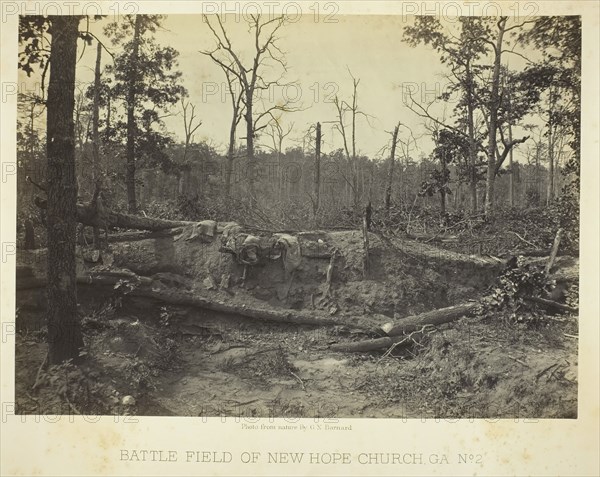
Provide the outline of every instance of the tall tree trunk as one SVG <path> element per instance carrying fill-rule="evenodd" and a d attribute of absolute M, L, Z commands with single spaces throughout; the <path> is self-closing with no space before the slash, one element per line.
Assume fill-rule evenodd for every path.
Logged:
<path fill-rule="evenodd" d="M 229 201 L 231 197 L 231 179 L 233 170 L 234 160 L 235 146 L 236 128 L 237 124 L 234 116 L 230 129 L 229 140 L 229 144 L 227 156 L 227 160 L 225 180 L 225 191 L 226 199 Z"/>
<path fill-rule="evenodd" d="M 474 119 L 474 109 L 475 109 L 473 93 L 473 74 L 471 68 L 470 60 L 467 59 L 466 73 L 467 75 L 467 123 L 469 143 L 469 166 L 470 174 L 469 181 L 471 197 L 471 207 L 473 213 L 477 213 L 478 209 L 477 184 L 477 173 L 476 169 L 477 155 L 477 148 L 475 136 Z"/>
<path fill-rule="evenodd" d="M 549 166 L 547 190 L 547 195 L 546 202 L 548 206 L 554 200 L 554 188 L 555 176 L 554 157 L 555 135 L 555 130 L 553 127 L 553 120 L 552 116 L 553 112 L 554 100 L 553 88 L 551 86 L 549 94 L 549 111 L 548 134 L 548 152 Z"/>
<path fill-rule="evenodd" d="M 358 184 L 358 163 L 356 153 L 356 84 L 355 82 L 353 98 L 352 121 L 352 167 L 353 173 L 352 177 L 353 199 L 354 210 L 358 215 L 360 203 Z"/>
<path fill-rule="evenodd" d="M 321 124 L 317 122 L 316 129 L 315 163 L 314 182 L 314 197 L 315 195 L 313 206 L 313 224 L 315 229 L 318 228 L 318 215 L 320 207 L 320 167 L 321 145 Z"/>
<path fill-rule="evenodd" d="M 69 359 L 79 359 L 79 349 L 84 345 L 77 315 L 77 298 L 75 248 L 76 242 L 76 203 L 77 191 L 75 170 L 74 125 L 73 121 L 76 60 L 79 16 L 57 16 L 52 18 L 51 34 L 50 77 L 47 102 L 47 125 L 48 199 L 47 228 L 48 258 L 47 315 L 49 351 L 48 356 L 50 364 L 57 364 Z"/>
<path fill-rule="evenodd" d="M 388 212 L 391 204 L 391 199 L 393 180 L 394 169 L 395 161 L 395 157 L 398 133 L 400 124 L 398 123 L 395 128 L 393 133 L 389 167 L 388 174 L 388 180 L 386 189 L 385 200 L 385 207 Z"/>
<path fill-rule="evenodd" d="M 489 122 L 488 145 L 487 156 L 488 154 L 488 162 L 486 182 L 486 196 L 484 206 L 484 211 L 486 216 L 492 216 L 494 212 L 494 190 L 496 171 L 496 159 L 495 161 L 497 142 L 498 110 L 500 105 L 499 96 L 501 61 L 503 39 L 507 17 L 501 17 L 498 23 L 498 36 L 496 42 L 494 56 L 494 62 L 489 109 Z"/>
<path fill-rule="evenodd" d="M 34 154 L 35 143 L 36 141 L 34 140 L 35 136 L 35 103 L 32 104 L 30 115 L 30 128 L 29 135 L 30 133 L 29 142 L 29 151 L 31 164 L 33 164 Z"/>
<path fill-rule="evenodd" d="M 97 48 L 97 52 L 95 69 L 94 90 L 92 120 L 92 155 L 93 159 L 92 172 L 92 178 L 95 182 L 99 177 L 100 154 L 99 151 L 100 147 L 99 130 L 99 105 L 101 81 L 101 62 L 102 44 L 98 41 Z"/>
<path fill-rule="evenodd" d="M 234 92 L 232 80 L 227 70 L 224 70 L 226 76 L 230 95 L 232 102 L 232 117 L 229 134 L 229 144 L 227 156 L 227 160 L 225 182 L 225 194 L 227 203 L 230 203 L 231 197 L 231 181 L 234 165 L 235 145 L 237 128 L 241 118 L 239 113 L 240 103 L 243 92 L 240 92 L 236 99 L 236 93 Z"/>
<path fill-rule="evenodd" d="M 445 218 L 446 212 L 446 182 L 444 182 L 441 189 L 440 192 L 440 215 L 442 223 L 446 222 Z M 445 153 L 441 158 L 441 168 L 442 176 L 444 181 L 448 178 L 448 184 L 449 182 L 448 160 Z"/>
<path fill-rule="evenodd" d="M 536 151 L 536 156 L 535 179 L 535 189 L 537 193 L 536 196 L 536 205 L 539 205 L 539 201 L 541 194 L 540 190 L 541 178 L 541 142 L 537 144 Z"/>
<path fill-rule="evenodd" d="M 100 181 L 100 157 L 99 118 L 99 105 L 101 81 L 101 62 L 102 44 L 98 41 L 97 48 L 97 52 L 95 70 L 93 106 L 92 119 L 92 157 L 93 161 L 92 168 L 92 179 L 95 184 L 95 191 L 94 195 L 97 199 L 100 188 L 99 179 Z M 98 250 L 100 241 L 99 229 L 96 225 L 93 229 L 94 247 Z"/>
<path fill-rule="evenodd" d="M 277 179 L 276 181 L 277 195 L 278 200 L 282 202 L 284 193 L 283 192 L 283 173 L 282 175 L 283 169 L 282 156 L 281 151 L 282 145 L 282 141 L 279 141 L 278 147 L 276 152 L 277 166 L 276 165 L 277 171 L 276 175 Z"/>
<path fill-rule="evenodd" d="M 440 190 L 440 213 L 442 221 L 443 221 L 446 213 L 446 193 L 443 189 L 441 192 Z"/>
<path fill-rule="evenodd" d="M 107 97 L 107 106 L 106 121 L 105 136 L 105 140 L 107 143 L 109 139 L 111 135 L 110 131 L 111 123 L 111 94 L 110 89 L 107 89 L 106 93 Z"/>
<path fill-rule="evenodd" d="M 514 168 L 513 153 L 513 148 L 511 147 L 509 154 L 509 167 L 510 171 L 509 178 L 509 203 L 510 207 L 514 207 L 514 198 L 515 194 L 514 187 L 514 173 L 513 166 Z M 512 143 L 512 126 L 509 122 L 508 129 L 509 143 Z"/>
<path fill-rule="evenodd" d="M 132 67 L 128 81 L 127 104 L 127 131 L 126 164 L 126 182 L 128 202 L 128 212 L 134 215 L 137 211 L 137 205 L 135 179 L 136 166 L 135 161 L 135 144 L 136 134 L 135 111 L 135 106 L 137 82 L 137 76 L 135 73 L 139 55 L 139 49 L 141 25 L 142 20 L 140 15 L 136 15 L 135 21 L 131 63 Z"/>
<path fill-rule="evenodd" d="M 554 168 L 554 153 L 553 134 L 551 129 L 549 132 L 548 142 L 549 170 L 548 174 L 547 195 L 547 205 L 550 205 L 554 198 L 554 183 L 555 179 Z"/>
<path fill-rule="evenodd" d="M 508 192 L 509 204 L 510 208 L 514 207 L 514 178 L 513 169 L 514 163 L 513 150 L 513 146 L 511 146 L 509 152 L 509 188 Z M 512 134 L 512 103 L 511 105 L 512 98 L 512 94 L 511 85 L 507 84 L 504 84 L 504 87 L 508 96 L 508 132 L 509 144 L 512 144 L 513 135 Z"/>
<path fill-rule="evenodd" d="M 252 100 L 253 102 L 252 91 L 248 90 L 246 94 L 246 108 L 245 119 L 246 123 L 247 167 L 246 171 L 248 184 L 248 191 L 250 195 L 250 200 L 254 203 L 256 199 L 255 194 L 255 168 L 254 145 L 253 109 Z"/>
<path fill-rule="evenodd" d="M 454 210 L 458 210 L 459 206 L 462 202 L 462 189 L 461 184 L 459 181 L 456 188 L 456 191 L 454 197 Z"/>

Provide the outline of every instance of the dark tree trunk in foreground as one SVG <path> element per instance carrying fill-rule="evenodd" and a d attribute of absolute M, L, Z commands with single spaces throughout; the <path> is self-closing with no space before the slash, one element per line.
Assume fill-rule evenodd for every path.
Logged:
<path fill-rule="evenodd" d="M 78 358 L 80 349 L 83 345 L 81 330 L 77 315 L 76 264 L 75 257 L 76 233 L 76 207 L 77 189 L 75 171 L 74 126 L 73 120 L 75 73 L 79 17 L 69 16 L 57 16 L 52 19 L 52 36 L 50 66 L 50 78 L 47 103 L 47 136 L 48 212 L 47 216 L 48 250 L 47 322 L 48 326 L 49 364 L 55 364 L 71 358 Z"/>
<path fill-rule="evenodd" d="M 141 17 L 136 14 L 133 42 L 132 59 L 131 64 L 133 69 L 130 73 L 127 97 L 127 137 L 126 160 L 126 182 L 128 202 L 128 212 L 134 215 L 137 211 L 137 205 L 135 181 L 135 173 L 136 169 L 135 158 L 135 139 L 136 135 L 135 112 L 135 103 L 136 97 L 137 79 L 135 74 L 136 66 L 138 60 L 141 24 Z"/>

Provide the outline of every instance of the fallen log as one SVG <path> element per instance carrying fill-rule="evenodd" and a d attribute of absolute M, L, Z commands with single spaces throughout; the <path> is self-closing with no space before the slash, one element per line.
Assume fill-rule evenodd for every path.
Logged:
<path fill-rule="evenodd" d="M 396 323 L 389 322 L 385 324 L 380 328 L 389 336 L 396 336 L 411 331 L 419 329 L 425 325 L 437 325 L 453 321 L 461 317 L 470 315 L 476 310 L 479 305 L 476 301 L 467 303 L 429 311 L 421 314 L 407 317 Z"/>
<path fill-rule="evenodd" d="M 400 342 L 403 338 L 395 337 L 397 338 L 386 337 L 381 338 L 356 342 L 340 343 L 333 344 L 328 348 L 333 351 L 344 352 L 365 352 L 374 351 L 392 346 L 396 342 Z"/>
<path fill-rule="evenodd" d="M 452 274 L 454 280 L 458 278 L 464 278 L 466 282 L 480 284 L 496 277 L 506 265 L 507 260 L 501 260 L 484 257 L 474 254 L 460 253 L 430 245 L 426 243 L 409 240 L 387 234 L 380 230 L 375 233 L 380 239 L 394 250 L 428 267 L 435 267 L 439 270 L 444 270 Z M 469 272 L 460 274 L 455 273 L 456 271 Z"/>
<path fill-rule="evenodd" d="M 366 329 L 364 327 L 348 323 L 344 323 L 339 320 L 326 317 L 322 317 L 313 310 L 309 313 L 298 310 L 281 310 L 260 308 L 251 306 L 244 304 L 227 303 L 217 299 L 210 299 L 196 295 L 186 294 L 180 292 L 155 290 L 146 288 L 139 288 L 132 291 L 131 295 L 155 299 L 165 303 L 173 305 L 197 307 L 223 313 L 238 315 L 259 320 L 301 325 L 346 325 L 352 328 Z"/>
<path fill-rule="evenodd" d="M 167 229 L 155 231 L 142 230 L 138 231 L 124 232 L 111 234 L 108 238 L 108 243 L 129 242 L 134 242 L 143 240 L 152 239 L 175 236 L 181 233 L 182 227 L 177 227 L 172 229 Z M 91 235 L 85 235 L 85 240 L 90 244 L 93 238 Z"/>
<path fill-rule="evenodd" d="M 135 296 L 153 299 L 171 305 L 196 307 L 223 313 L 236 315 L 266 321 L 300 325 L 328 326 L 343 325 L 348 327 L 365 331 L 372 328 L 352 323 L 345 323 L 338 319 L 333 319 L 316 311 L 305 312 L 300 310 L 279 309 L 269 309 L 243 304 L 233 303 L 230 299 L 226 302 L 218 299 L 199 296 L 199 292 L 186 293 L 164 288 L 157 282 L 148 277 L 141 276 L 130 273 L 103 272 L 77 276 L 77 283 L 81 285 L 106 286 L 114 286 L 121 280 L 132 280 L 140 285 L 127 293 L 128 296 Z M 42 277 L 27 277 L 18 279 L 16 283 L 17 290 L 46 287 L 47 279 Z"/>
<path fill-rule="evenodd" d="M 542 305 L 546 308 L 552 308 L 571 313 L 578 314 L 578 308 L 573 307 L 553 301 L 554 300 L 545 299 L 540 297 L 536 297 L 526 296 L 524 299 L 531 302 Z"/>
<path fill-rule="evenodd" d="M 118 213 L 107 209 L 106 214 L 106 226 L 127 229 L 159 231 L 193 224 L 193 222 L 185 221 L 176 221 Z M 77 221 L 85 225 L 94 226 L 98 226 L 95 208 L 90 205 L 77 203 Z M 47 200 L 38 198 L 35 202 L 37 206 L 43 209 L 47 209 Z"/>
<path fill-rule="evenodd" d="M 394 345 L 396 349 L 406 346 L 408 346 L 423 335 L 422 333 L 416 333 L 408 340 L 408 336 L 386 337 L 378 338 L 369 340 L 365 340 L 357 342 L 341 343 L 332 344 L 329 349 L 333 351 L 344 352 L 368 352 L 390 347 Z"/>
<path fill-rule="evenodd" d="M 106 274 L 80 275 L 76 276 L 76 280 L 79 285 L 89 285 L 112 286 L 116 285 L 119 280 L 138 279 L 140 284 L 145 285 L 151 285 L 154 281 L 147 277 L 134 276 L 138 278 L 125 274 L 119 275 L 114 272 L 110 272 Z M 28 276 L 26 277 L 17 277 L 16 284 L 16 289 L 19 290 L 42 288 L 47 286 L 47 277 L 42 277 Z"/>

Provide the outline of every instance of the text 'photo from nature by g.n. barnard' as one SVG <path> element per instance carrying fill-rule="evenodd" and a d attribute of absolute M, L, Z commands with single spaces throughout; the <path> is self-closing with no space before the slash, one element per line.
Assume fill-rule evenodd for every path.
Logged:
<path fill-rule="evenodd" d="M 21 16 L 19 25 L 18 170 L 16 301 L 16 410 L 22 414 L 96 414 L 184 416 L 427 418 L 577 418 L 581 23 L 580 16 L 509 17 L 351 16 L 324 10 L 291 16 L 252 12 L 218 15 Z"/>

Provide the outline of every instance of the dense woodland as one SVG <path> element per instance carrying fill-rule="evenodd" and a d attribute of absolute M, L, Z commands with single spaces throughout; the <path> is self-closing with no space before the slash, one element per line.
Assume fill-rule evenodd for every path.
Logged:
<path fill-rule="evenodd" d="M 563 250 L 578 251 L 581 73 L 581 22 L 579 17 L 541 17 L 527 20 L 467 16 L 449 25 L 434 17 L 418 17 L 398 32 L 398 48 L 429 49 L 439 54 L 440 70 L 452 86 L 429 105 L 414 98 L 404 102 L 395 124 L 389 124 L 389 140 L 373 158 L 361 154 L 361 120 L 377 114 L 377 105 L 361 105 L 360 71 L 350 71 L 332 101 L 330 117 L 316 117 L 300 138 L 291 132 L 297 106 L 292 103 L 265 104 L 254 100 L 257 92 L 281 85 L 289 64 L 277 41 L 286 34 L 286 17 L 249 16 L 245 20 L 256 47 L 252 56 L 241 55 L 220 16 L 203 17 L 204 31 L 213 40 L 214 48 L 197 52 L 210 59 L 230 86 L 222 114 L 232 119 L 227 148 L 196 140 L 206 119 L 188 94 L 179 69 L 178 51 L 156 40 L 164 18 L 160 15 L 136 15 L 117 18 L 21 17 L 19 68 L 42 86 L 36 94 L 22 94 L 19 100 L 18 133 L 18 237 L 22 249 L 48 247 L 50 269 L 48 277 L 49 321 L 75 322 L 75 279 L 67 289 L 58 285 L 63 273 L 74 277 L 74 243 L 86 239 L 76 232 L 76 203 L 87 204 L 97 213 L 100 228 L 104 209 L 134 216 L 191 221 L 235 221 L 244 226 L 269 231 L 359 229 L 366 214 L 371 228 L 431 242 L 444 238 L 445 246 L 459 252 L 505 256 L 518 246 L 548 250 L 559 228 L 564 229 Z M 96 50 L 94 82 L 83 84 L 76 79 L 76 61 L 84 48 Z M 50 356 L 51 363 L 72 356 L 82 337 L 77 332 L 63 338 L 70 342 Z M 324 123 L 333 124 L 340 148 L 326 149 L 320 131 Z M 163 117 L 175 114 L 181 118 L 181 131 L 167 130 Z M 406 124 L 408 117 L 418 118 L 427 134 L 416 135 Z M 89 23 L 102 24 L 107 41 L 100 41 L 89 29 Z M 524 67 L 510 70 L 507 58 L 518 55 Z"/>
<path fill-rule="evenodd" d="M 398 114 L 398 125 L 390 124 L 390 143 L 384 144 L 377 158 L 360 155 L 360 132 L 355 125 L 362 112 L 359 72 L 350 72 L 331 106 L 343 148 L 316 152 L 316 125 L 331 118 L 317 118 L 303 138 L 291 137 L 294 105 L 252 105 L 253 88 L 269 88 L 279 83 L 273 64 L 285 71 L 285 57 L 277 51 L 277 35 L 285 35 L 285 18 L 248 18 L 250 32 L 255 34 L 261 48 L 248 66 L 239 63 L 235 45 L 227 45 L 227 32 L 218 18 L 204 19 L 215 38 L 215 51 L 206 51 L 230 83 L 231 102 L 223 104 L 223 114 L 233 117 L 228 151 L 218 151 L 210 143 L 194 141 L 203 120 L 197 106 L 190 101 L 178 70 L 178 51 L 156 43 L 155 33 L 164 19 L 159 16 L 131 16 L 112 22 L 102 18 L 110 44 L 101 44 L 80 26 L 78 48 L 96 48 L 97 59 L 94 84 L 76 84 L 74 118 L 77 189 L 79 201 L 90 201 L 100 179 L 103 198 L 110 209 L 167 218 L 234 220 L 271 229 L 294 230 L 353 226 L 369 201 L 376 210 L 376 218 L 391 226 L 423 231 L 422 218 L 430 217 L 429 227 L 448 226 L 471 215 L 562 206 L 551 214 L 571 221 L 567 228 L 576 229 L 579 151 L 580 21 L 577 17 L 546 18 L 518 23 L 507 19 L 463 19 L 452 29 L 432 17 L 419 18 L 398 34 L 402 47 L 433 48 L 439 53 L 441 70 L 447 70 L 453 87 L 434 102 L 450 101 L 451 117 L 441 118 L 431 114 L 429 105 L 412 100 Z M 39 225 L 32 199 L 39 191 L 25 180 L 29 174 L 37 183 L 46 181 L 46 141 L 39 123 L 46 113 L 46 98 L 30 94 L 20 97 L 18 144 L 20 175 L 20 224 L 27 213 Z M 47 81 L 48 22 L 34 26 L 22 22 L 20 66 L 29 74 Z M 409 115 L 420 115 L 434 149 L 422 150 L 423 138 L 417 138 L 402 120 Z M 507 57 L 526 54 L 536 49 L 541 61 L 529 61 L 524 69 L 512 72 L 505 67 Z M 174 131 L 167 131 L 161 118 L 167 114 L 180 114 L 184 143 L 176 141 Z M 521 161 L 512 160 L 516 149 L 520 152 Z M 377 115 L 375 106 L 369 105 L 370 114 Z"/>

